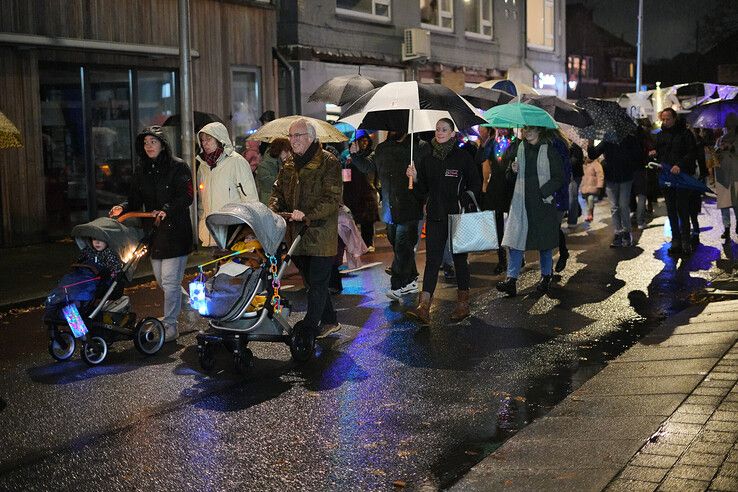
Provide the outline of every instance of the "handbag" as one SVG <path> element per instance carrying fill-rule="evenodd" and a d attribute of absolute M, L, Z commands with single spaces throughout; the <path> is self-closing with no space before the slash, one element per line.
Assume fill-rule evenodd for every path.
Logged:
<path fill-rule="evenodd" d="M 467 190 L 476 208 L 477 212 L 465 212 L 459 203 L 460 214 L 448 214 L 448 234 L 451 250 L 455 254 L 493 250 L 499 248 L 495 220 L 494 211 L 481 211 L 472 192 Z"/>

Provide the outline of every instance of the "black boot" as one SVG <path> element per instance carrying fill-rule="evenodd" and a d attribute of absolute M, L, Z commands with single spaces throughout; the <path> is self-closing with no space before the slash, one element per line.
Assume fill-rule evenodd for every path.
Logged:
<path fill-rule="evenodd" d="M 560 250 L 559 253 L 559 257 L 556 263 L 555 268 L 555 272 L 559 272 L 563 271 L 566 267 L 567 261 L 570 255 L 569 254 L 568 250 Z"/>
<path fill-rule="evenodd" d="M 517 295 L 516 284 L 517 279 L 515 278 L 509 277 L 505 280 L 497 283 L 496 285 L 496 289 L 501 292 L 508 294 L 509 297 L 513 297 Z"/>
<path fill-rule="evenodd" d="M 553 276 L 551 275 L 543 275 L 536 287 L 536 291 L 542 294 L 546 293 L 547 292 L 552 281 Z"/>

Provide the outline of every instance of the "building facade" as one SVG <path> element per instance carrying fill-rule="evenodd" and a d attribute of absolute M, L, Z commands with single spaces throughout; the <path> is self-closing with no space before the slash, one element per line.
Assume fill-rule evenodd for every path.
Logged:
<path fill-rule="evenodd" d="M 297 112 L 316 117 L 334 117 L 341 109 L 307 101 L 310 94 L 327 79 L 337 75 L 358 74 L 387 81 L 417 80 L 421 82 L 437 82 L 456 90 L 490 79 L 506 77 L 535 86 L 543 92 L 565 95 L 565 1 L 558 0 L 283 0 L 280 6 L 278 49 L 293 69 L 295 84 L 295 105 Z M 406 32 L 411 27 L 430 32 L 430 55 L 403 62 L 401 54 Z M 285 87 L 280 93 L 280 107 L 291 107 L 292 88 Z"/>
<path fill-rule="evenodd" d="M 66 235 L 72 226 L 106 214 L 110 207 L 124 199 L 136 162 L 133 146 L 135 136 L 144 126 L 163 123 L 180 109 L 179 61 L 178 0 L 135 0 L 116 2 L 105 0 L 0 0 L 0 109 L 21 131 L 24 148 L 0 150 L 0 246 L 14 246 Z M 277 9 L 267 1 L 247 0 L 190 0 L 193 109 L 218 116 L 238 139 L 257 126 L 262 111 L 275 108 L 277 97 L 276 71 L 271 53 L 276 41 Z M 178 145 L 179 133 L 175 126 L 170 133 L 174 145 Z"/>

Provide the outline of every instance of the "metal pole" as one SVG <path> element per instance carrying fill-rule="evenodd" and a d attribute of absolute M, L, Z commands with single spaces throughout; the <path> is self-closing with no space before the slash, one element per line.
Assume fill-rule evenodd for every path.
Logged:
<path fill-rule="evenodd" d="M 180 100 L 181 146 L 183 160 L 191 169 L 193 184 L 193 205 L 190 212 L 193 231 L 193 242 L 197 246 L 198 231 L 197 202 L 198 198 L 197 191 L 197 185 L 196 168 L 194 160 L 193 143 L 194 143 L 193 126 L 192 92 L 191 81 L 191 59 L 189 17 L 189 0 L 179 0 L 179 32 L 180 78 L 181 96 Z"/>
<path fill-rule="evenodd" d="M 639 0 L 638 13 L 637 50 L 637 56 L 636 79 L 636 92 L 640 92 L 642 83 L 642 35 L 643 13 L 643 0 Z"/>

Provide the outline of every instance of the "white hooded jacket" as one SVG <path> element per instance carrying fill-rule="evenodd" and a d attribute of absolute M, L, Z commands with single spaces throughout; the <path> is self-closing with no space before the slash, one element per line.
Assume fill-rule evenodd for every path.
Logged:
<path fill-rule="evenodd" d="M 222 144 L 223 152 L 212 169 L 199 155 L 195 158 L 199 161 L 197 176 L 197 188 L 199 193 L 198 208 L 198 215 L 199 219 L 198 234 L 200 240 L 204 246 L 215 246 L 215 242 L 211 237 L 205 223 L 205 219 L 208 214 L 220 210 L 226 203 L 243 203 L 251 201 L 258 201 L 258 194 L 254 178 L 248 161 L 237 152 L 233 146 L 225 126 L 217 121 L 206 125 L 198 132 L 197 140 L 199 145 L 201 132 L 210 135 Z"/>

